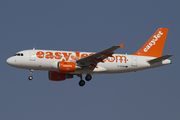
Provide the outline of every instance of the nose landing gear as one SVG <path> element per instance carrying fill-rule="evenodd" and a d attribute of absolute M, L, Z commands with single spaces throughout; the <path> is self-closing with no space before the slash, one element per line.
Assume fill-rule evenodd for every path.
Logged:
<path fill-rule="evenodd" d="M 31 76 L 29 76 L 28 79 L 31 80 L 34 78 Z"/>
<path fill-rule="evenodd" d="M 33 75 L 32 77 L 34 70 L 32 69 L 30 69 L 30 77 L 29 75 L 28 79 L 31 80 L 33 79 Z"/>

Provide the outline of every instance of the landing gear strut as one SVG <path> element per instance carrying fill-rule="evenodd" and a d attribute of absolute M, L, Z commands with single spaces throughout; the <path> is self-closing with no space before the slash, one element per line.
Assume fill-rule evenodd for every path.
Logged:
<path fill-rule="evenodd" d="M 30 77 L 29 75 L 28 79 L 31 80 L 33 79 L 33 75 L 32 77 L 34 70 L 32 69 L 30 69 Z"/>
<path fill-rule="evenodd" d="M 81 87 L 85 85 L 85 81 L 83 80 L 82 79 L 82 74 L 79 74 L 76 76 L 80 77 L 79 86 L 81 86 Z"/>

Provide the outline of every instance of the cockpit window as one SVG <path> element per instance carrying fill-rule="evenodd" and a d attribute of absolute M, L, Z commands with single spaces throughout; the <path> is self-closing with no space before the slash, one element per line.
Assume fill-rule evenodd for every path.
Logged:
<path fill-rule="evenodd" d="M 17 53 L 13 56 L 23 56 L 23 53 Z"/>

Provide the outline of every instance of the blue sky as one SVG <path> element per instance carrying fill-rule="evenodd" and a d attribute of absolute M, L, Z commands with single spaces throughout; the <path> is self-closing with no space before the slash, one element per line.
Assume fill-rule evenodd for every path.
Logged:
<path fill-rule="evenodd" d="M 51 119 L 58 120 L 81 119 L 90 120 L 94 119 L 105 120 L 113 119 L 130 120 L 161 120 L 180 119 L 180 98 L 179 93 L 180 89 L 179 58 L 180 30 L 180 18 L 179 14 L 180 10 L 179 6 L 180 2 L 176 0 L 152 0 L 150 1 L 136 0 L 121 1 L 117 0 L 93 0 L 89 1 L 79 0 L 30 0 L 0 0 L 0 38 L 1 42 L 0 47 L 2 56 L 0 64 L 1 68 L 0 93 L 0 119 L 5 120 L 12 120 L 16 119 L 21 120 L 47 120 Z M 141 48 L 144 44 L 154 33 L 160 27 L 169 28 L 169 31 L 163 53 L 163 55 L 170 54 L 174 55 L 170 58 L 173 64 L 157 68 L 142 71 L 120 74 L 98 75 L 94 75 L 92 80 L 83 87 L 78 87 L 79 78 L 75 77 L 62 82 L 58 82 L 48 81 L 48 71 L 34 71 L 34 80 L 30 81 L 27 79 L 29 75 L 29 71 L 11 67 L 6 64 L 6 59 L 19 51 L 35 47 L 39 49 L 66 50 L 98 52 L 114 45 L 125 43 L 123 49 L 117 49 L 115 53 L 130 54 L 134 53 Z"/>

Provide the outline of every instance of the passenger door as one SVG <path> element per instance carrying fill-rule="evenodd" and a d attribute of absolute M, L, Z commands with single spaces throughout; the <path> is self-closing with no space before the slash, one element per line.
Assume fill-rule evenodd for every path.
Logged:
<path fill-rule="evenodd" d="M 133 56 L 132 57 L 132 65 L 133 67 L 137 67 L 137 57 Z"/>
<path fill-rule="evenodd" d="M 34 50 L 30 50 L 30 61 L 35 61 L 36 60 L 35 57 L 35 48 L 32 49 Z"/>

